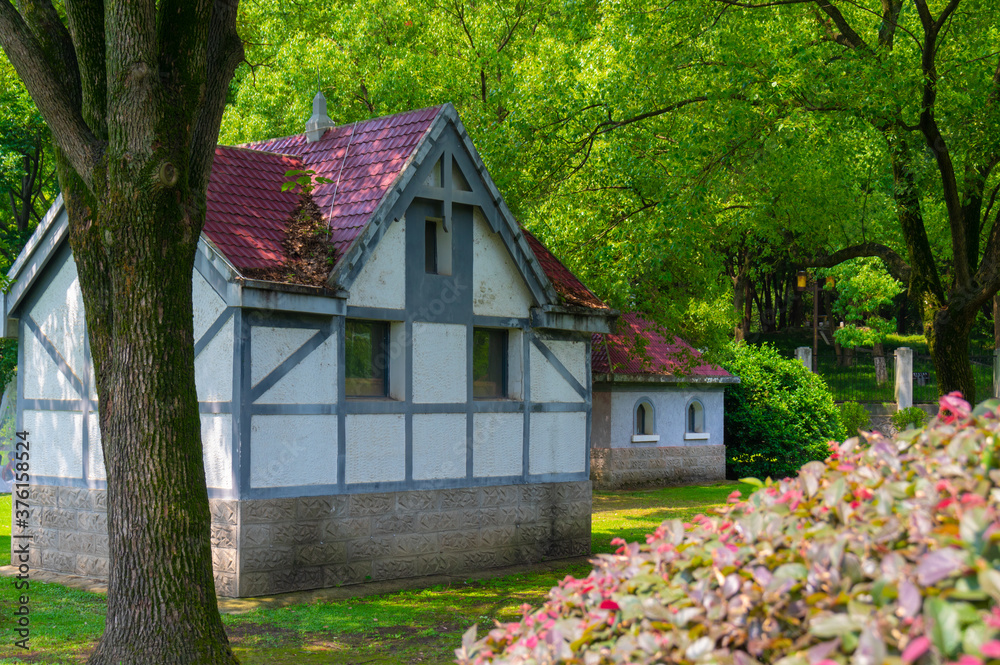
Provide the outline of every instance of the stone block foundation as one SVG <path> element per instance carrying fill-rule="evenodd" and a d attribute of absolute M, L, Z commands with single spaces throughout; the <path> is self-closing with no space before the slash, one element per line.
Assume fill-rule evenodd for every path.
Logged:
<path fill-rule="evenodd" d="M 692 446 L 637 447 L 631 448 L 591 448 L 591 479 L 595 489 L 611 489 L 721 480 L 725 480 L 725 445 L 700 445 Z"/>
<path fill-rule="evenodd" d="M 220 596 L 245 597 L 400 578 L 471 571 L 590 554 L 591 530 L 591 482 L 590 481 L 254 500 L 210 500 L 212 517 L 211 532 L 216 589 Z M 51 486 L 32 486 L 32 569 L 99 579 L 107 579 L 106 491 Z"/>

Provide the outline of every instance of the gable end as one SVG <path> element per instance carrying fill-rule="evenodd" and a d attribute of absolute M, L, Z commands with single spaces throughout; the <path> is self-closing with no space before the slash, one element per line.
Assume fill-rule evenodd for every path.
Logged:
<path fill-rule="evenodd" d="M 391 223 L 403 216 L 416 197 L 440 201 L 446 218 L 450 217 L 451 206 L 455 203 L 469 205 L 480 209 L 493 231 L 498 233 L 538 305 L 556 304 L 560 300 L 538 262 L 475 149 L 453 106 L 446 104 L 439 113 L 397 181 L 380 203 L 364 231 L 355 239 L 331 274 L 329 281 L 331 287 L 349 289 Z M 436 187 L 425 184 L 440 159 L 442 163 L 443 187 Z M 459 169 L 471 192 L 453 187 L 451 163 Z"/>

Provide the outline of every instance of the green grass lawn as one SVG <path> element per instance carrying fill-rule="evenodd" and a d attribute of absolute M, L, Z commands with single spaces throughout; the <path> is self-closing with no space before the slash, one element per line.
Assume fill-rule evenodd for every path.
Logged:
<path fill-rule="evenodd" d="M 228 635 L 242 663 L 249 665 L 346 664 L 450 663 L 464 631 L 474 623 L 487 630 L 495 622 L 519 619 L 521 604 L 540 605 L 550 588 L 567 575 L 586 576 L 590 567 L 579 563 L 548 572 L 518 574 L 486 580 L 470 580 L 460 584 L 354 599 L 305 603 L 278 608 L 259 608 L 243 614 L 222 616 Z M 686 519 L 724 503 L 737 484 L 723 483 L 641 491 L 594 493 L 593 552 L 611 552 L 610 540 L 616 536 L 640 541 L 664 519 Z M 56 585 L 31 582 L 32 651 L 25 663 L 82 663 L 104 628 L 105 597 Z M 11 612 L 16 595 L 11 578 L 0 578 L 0 665 L 23 661 L 13 660 Z M 2 518 L 0 527 L 3 564 L 9 562 L 9 517 Z M 0 497 L 0 515 L 10 516 L 10 496 Z"/>

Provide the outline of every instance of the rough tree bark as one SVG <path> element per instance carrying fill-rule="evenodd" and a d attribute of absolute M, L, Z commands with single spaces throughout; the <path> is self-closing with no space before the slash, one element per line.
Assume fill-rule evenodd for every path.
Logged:
<path fill-rule="evenodd" d="M 204 221 L 206 188 L 229 81 L 243 53 L 235 28 L 237 1 L 145 0 L 125 3 L 79 0 L 64 3 L 65 24 L 50 0 L 21 3 L 16 10 L 8 0 L 0 0 L 0 42 L 52 131 L 56 147 L 58 174 L 70 222 L 70 242 L 79 272 L 100 406 L 99 416 L 107 475 L 110 570 L 106 629 L 89 662 L 94 664 L 235 663 L 217 611 L 210 542 L 210 517 L 203 462 L 194 368 L 191 278 L 196 247 Z"/>

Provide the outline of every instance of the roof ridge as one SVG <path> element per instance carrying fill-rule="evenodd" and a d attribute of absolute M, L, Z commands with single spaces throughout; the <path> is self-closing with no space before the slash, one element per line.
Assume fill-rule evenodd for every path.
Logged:
<path fill-rule="evenodd" d="M 440 110 L 445 104 L 443 103 L 379 116 L 375 116 L 335 125 L 324 131 L 324 136 L 327 131 L 343 128 L 353 124 L 355 125 L 367 122 L 373 121 L 434 109 Z M 285 140 L 305 136 L 305 131 L 278 137 L 272 137 L 250 141 L 233 147 L 251 150 L 257 150 L 254 148 L 245 147 L 253 144 L 270 143 L 274 143 Z"/>
<path fill-rule="evenodd" d="M 234 146 L 229 145 L 217 144 L 216 148 L 221 148 L 246 152 L 250 152 L 271 155 L 286 157 L 301 161 L 301 156 L 291 153 L 285 153 L 246 147 L 246 144 Z"/>

